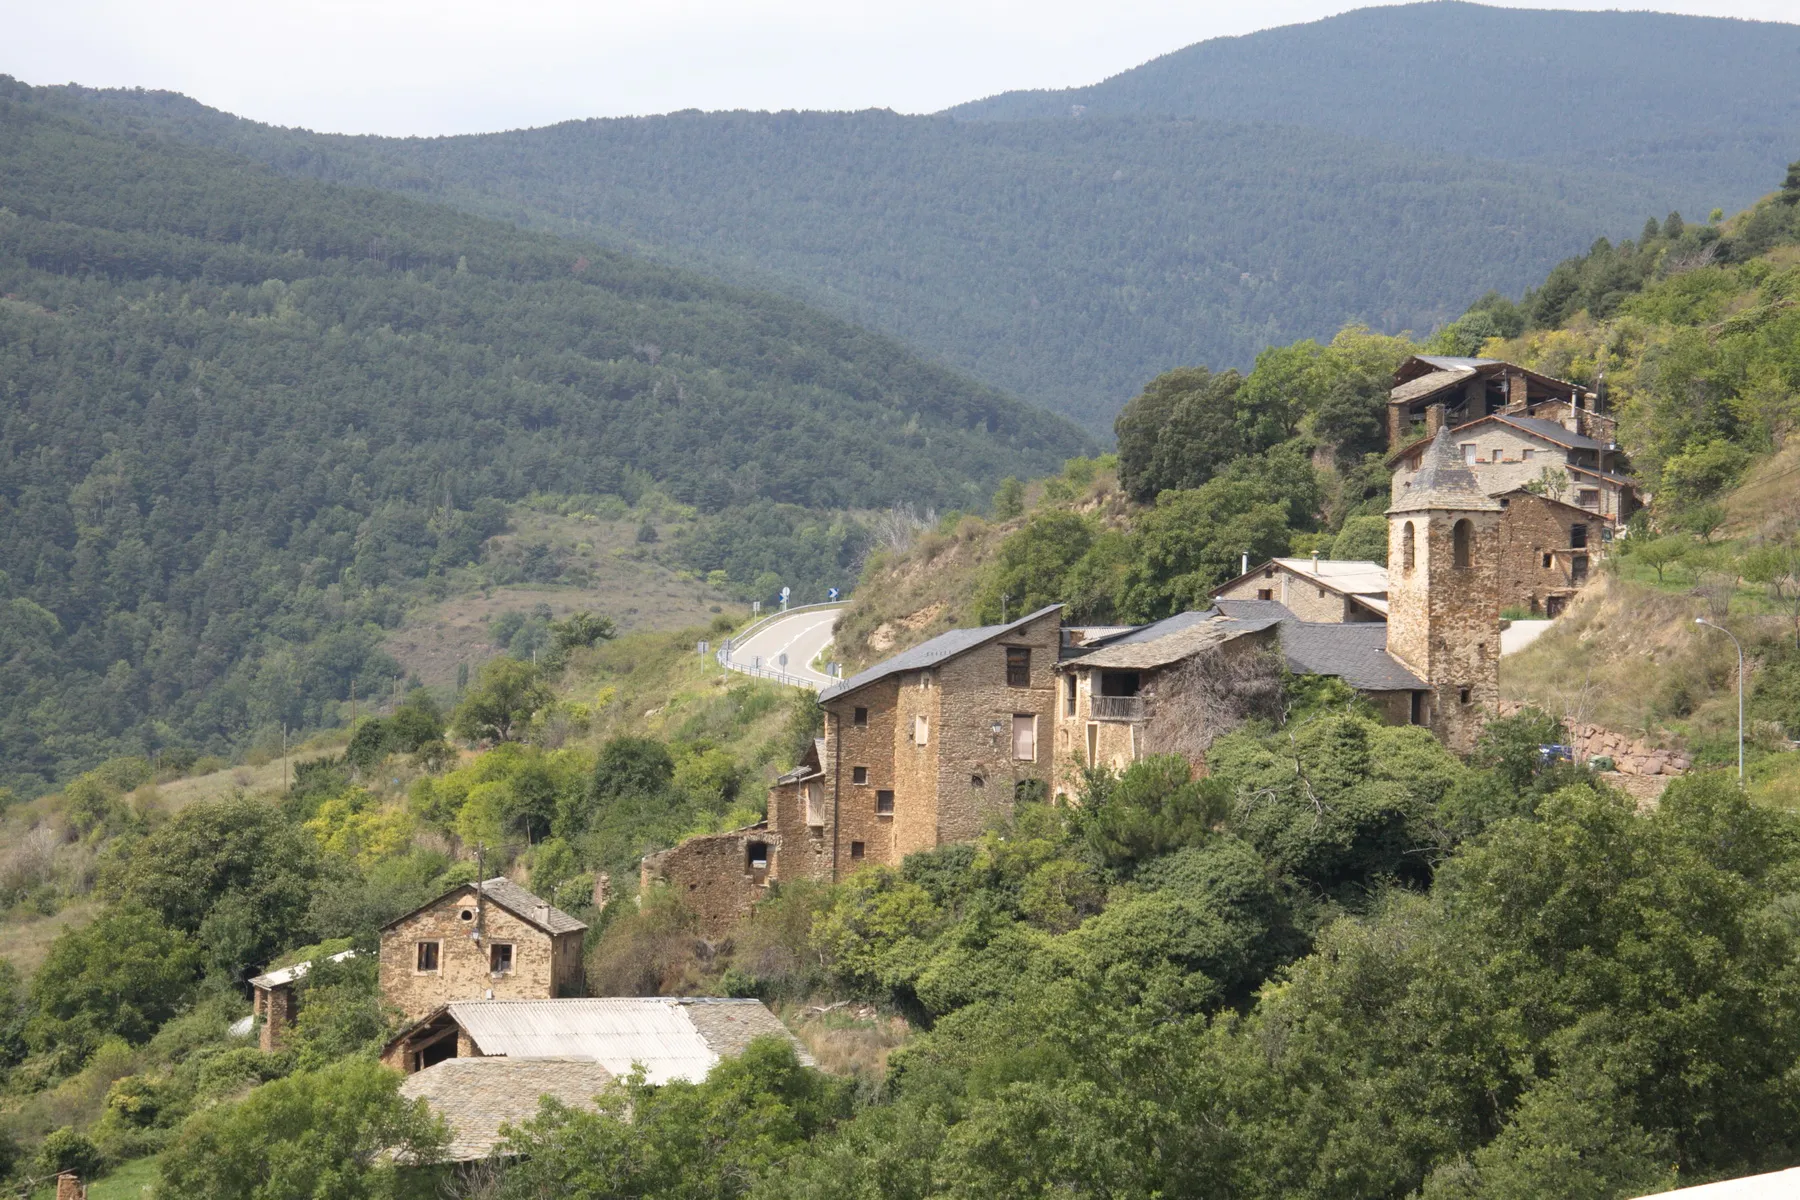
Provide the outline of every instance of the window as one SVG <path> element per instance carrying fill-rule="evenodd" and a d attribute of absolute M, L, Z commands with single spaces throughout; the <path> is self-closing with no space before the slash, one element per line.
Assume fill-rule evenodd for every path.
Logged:
<path fill-rule="evenodd" d="M 971 775 L 970 782 L 971 789 L 985 789 L 985 780 L 983 776 L 979 774 Z"/>
<path fill-rule="evenodd" d="M 1542 567 L 1549 570 L 1553 565 L 1554 554 L 1550 552 L 1545 552 L 1542 556 Z"/>
<path fill-rule="evenodd" d="M 822 788 L 817 782 L 805 785 L 804 791 L 806 806 L 806 822 L 809 826 L 821 827 L 825 824 L 822 801 Z"/>
<path fill-rule="evenodd" d="M 1275 569 L 1271 566 L 1266 568 L 1265 567 L 1264 575 L 1266 579 L 1273 579 L 1275 575 Z"/>
<path fill-rule="evenodd" d="M 1471 689 L 1467 687 L 1463 687 L 1459 689 L 1458 697 L 1460 704 L 1467 705 L 1471 702 Z"/>
<path fill-rule="evenodd" d="M 1257 589 L 1256 598 L 1259 600 L 1268 601 L 1273 599 L 1273 590 L 1268 588 Z"/>
<path fill-rule="evenodd" d="M 1490 461 L 1494 463 L 1500 463 L 1504 461 L 1504 450 L 1500 447 L 1493 447 L 1490 453 Z"/>
<path fill-rule="evenodd" d="M 423 941 L 416 944 L 416 970 L 420 972 L 436 972 L 439 968 L 440 943 L 436 941 Z"/>
<path fill-rule="evenodd" d="M 513 945 L 509 943 L 492 943 L 489 948 L 490 964 L 490 973 L 496 976 L 510 974 L 513 969 Z"/>
<path fill-rule="evenodd" d="M 1077 710 L 1077 677 L 1072 673 L 1065 677 L 1064 693 L 1065 697 L 1065 715 L 1071 717 L 1075 715 Z"/>
<path fill-rule="evenodd" d="M 1462 457 L 1465 464 L 1473 464 L 1477 462 L 1478 448 L 1476 444 L 1472 443 L 1461 444 Z"/>
<path fill-rule="evenodd" d="M 1467 518 L 1456 522 L 1453 528 L 1452 538 L 1453 546 L 1453 565 L 1457 568 L 1468 568 L 1472 566 L 1473 524 Z"/>
<path fill-rule="evenodd" d="M 894 812 L 894 793 L 890 790 L 878 790 L 876 794 L 875 807 L 876 814 L 880 816 L 892 816 Z"/>
<path fill-rule="evenodd" d="M 1021 688 L 1030 687 L 1030 649 L 1021 647 L 1007 647 L 1005 651 L 1006 663 L 1006 682 L 1009 687 Z"/>
<path fill-rule="evenodd" d="M 852 783 L 856 785 L 866 785 L 868 782 L 868 768 L 865 766 L 854 766 L 852 769 Z"/>
<path fill-rule="evenodd" d="M 1036 716 L 1028 714 L 1014 714 L 1012 723 L 1013 758 L 1018 761 L 1036 761 Z"/>
<path fill-rule="evenodd" d="M 1327 589 L 1322 586 L 1317 588 L 1317 594 L 1319 598 L 1325 598 L 1327 594 Z"/>
<path fill-rule="evenodd" d="M 1588 547 L 1588 526 L 1585 522 L 1572 524 L 1570 531 L 1570 547 L 1578 549 Z"/>
<path fill-rule="evenodd" d="M 1579 489 L 1577 495 L 1577 505 L 1585 508 L 1599 508 L 1600 496 L 1598 489 Z"/>
<path fill-rule="evenodd" d="M 853 710 L 853 725 L 856 727 L 866 727 L 868 723 L 868 709 L 865 707 L 855 707 Z"/>
<path fill-rule="evenodd" d="M 861 841 L 852 841 L 850 845 L 850 856 L 853 862 L 862 861 L 865 855 L 865 843 Z"/>
<path fill-rule="evenodd" d="M 463 922 L 473 922 L 475 914 L 473 910 L 464 908 L 459 912 L 459 920 Z"/>
<path fill-rule="evenodd" d="M 759 841 L 746 842 L 746 869 L 753 873 L 767 870 L 769 857 L 767 843 Z"/>
<path fill-rule="evenodd" d="M 1101 695 L 1107 697 L 1132 697 L 1138 695 L 1140 688 L 1140 673 L 1135 671 L 1104 671 L 1100 675 Z"/>
<path fill-rule="evenodd" d="M 1572 556 L 1570 577 L 1571 583 L 1577 586 L 1584 584 L 1588 578 L 1589 570 L 1589 557 L 1585 554 Z"/>
<path fill-rule="evenodd" d="M 1413 523 L 1409 521 L 1403 525 L 1401 541 L 1402 545 L 1402 565 L 1404 571 L 1411 572 L 1415 565 L 1415 533 Z"/>
<path fill-rule="evenodd" d="M 916 745 L 921 746 L 928 744 L 929 732 L 928 718 L 923 715 L 915 716 L 914 725 L 914 741 Z"/>
<path fill-rule="evenodd" d="M 1526 449 L 1521 452 L 1521 460 L 1529 462 L 1535 458 L 1536 451 L 1532 449 Z"/>

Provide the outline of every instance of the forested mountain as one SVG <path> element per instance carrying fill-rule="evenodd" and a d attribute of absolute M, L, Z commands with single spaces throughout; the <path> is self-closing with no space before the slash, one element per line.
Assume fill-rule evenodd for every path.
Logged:
<path fill-rule="evenodd" d="M 1800 27 L 1640 15 L 1544 13 L 1439 4 L 1386 9 L 1194 47 L 1081 93 L 1003 97 L 940 115 L 687 113 L 442 139 L 347 138 L 260 126 L 166 93 L 61 91 L 63 101 L 126 128 L 147 127 L 242 152 L 289 172 L 428 195 L 474 211 L 598 240 L 733 279 L 778 288 L 898 336 L 985 380 L 1105 432 L 1122 403 L 1158 372 L 1191 361 L 1246 368 L 1262 346 L 1329 334 L 1354 319 L 1386 332 L 1429 332 L 1490 287 L 1517 293 L 1598 234 L 1629 235 L 1647 215 L 1679 210 L 1691 217 L 1746 202 L 1796 151 L 1793 70 Z"/>
<path fill-rule="evenodd" d="M 403 582 L 464 565 L 505 519 L 500 503 L 536 491 L 637 496 L 651 485 L 706 512 L 758 500 L 822 507 L 981 503 L 1002 475 L 1050 467 L 1086 444 L 1076 428 L 924 361 L 890 341 L 802 307 L 605 251 L 391 195 L 285 178 L 240 158 L 149 136 L 123 138 L 45 109 L 28 89 L 8 83 L 0 97 L 0 729 L 0 782 L 30 789 L 114 753 L 183 745 L 223 749 L 254 729 L 318 724 L 355 681 L 365 688 L 395 668 L 372 648 L 397 611 Z"/>
<path fill-rule="evenodd" d="M 1070 116 L 1079 105 L 1087 116 L 1156 115 L 1294 124 L 1416 147 L 1588 171 L 1618 171 L 1655 179 L 1732 211 L 1764 191 L 1772 168 L 1795 154 L 1793 131 L 1800 122 L 1800 25 L 1638 12 L 1578 12 L 1492 7 L 1449 0 L 1367 8 L 1312 22 L 1194 44 L 1088 87 L 1006 93 L 948 110 L 960 119 L 1009 120 Z"/>

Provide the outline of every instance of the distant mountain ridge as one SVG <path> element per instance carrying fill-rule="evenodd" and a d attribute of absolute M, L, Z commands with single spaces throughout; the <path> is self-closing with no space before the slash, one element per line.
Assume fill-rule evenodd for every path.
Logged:
<path fill-rule="evenodd" d="M 1800 26 L 1619 13 L 1571 14 L 1434 3 L 1381 9 L 1191 47 L 1089 88 L 1057 93 L 1014 93 L 924 117 L 863 113 L 720 113 L 574 122 L 507 133 L 428 139 L 345 137 L 260 126 L 166 93 L 62 90 L 62 101 L 118 129 L 156 132 L 243 152 L 288 173 L 397 190 L 790 294 L 906 340 L 950 365 L 1105 434 L 1117 409 L 1152 376 L 1182 363 L 1245 367 L 1264 346 L 1332 334 L 1345 320 L 1426 333 L 1490 288 L 1516 294 L 1597 236 L 1630 237 L 1649 215 L 1741 207 L 1800 152 Z"/>

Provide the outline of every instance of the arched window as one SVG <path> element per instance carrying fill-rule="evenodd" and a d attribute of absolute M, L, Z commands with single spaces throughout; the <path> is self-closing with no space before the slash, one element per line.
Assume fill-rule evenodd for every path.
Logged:
<path fill-rule="evenodd" d="M 1467 518 L 1456 522 L 1453 528 L 1453 565 L 1458 568 L 1469 568 L 1472 564 L 1472 552 L 1473 530 L 1472 524 Z"/>
<path fill-rule="evenodd" d="M 1403 524 L 1401 538 L 1401 547 L 1402 567 L 1404 571 L 1409 573 L 1415 568 L 1415 533 L 1413 523 L 1409 521 Z"/>

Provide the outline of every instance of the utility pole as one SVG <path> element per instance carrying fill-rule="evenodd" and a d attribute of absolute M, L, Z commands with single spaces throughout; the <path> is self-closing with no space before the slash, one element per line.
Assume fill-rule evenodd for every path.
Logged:
<path fill-rule="evenodd" d="M 1011 596 L 1003 593 L 1001 597 L 1002 615 L 1001 625 L 1007 623 L 1008 606 Z"/>
<path fill-rule="evenodd" d="M 284 795 L 291 790 L 289 783 L 289 771 L 288 732 L 284 722 L 282 726 L 282 754 L 283 776 L 283 789 Z"/>

